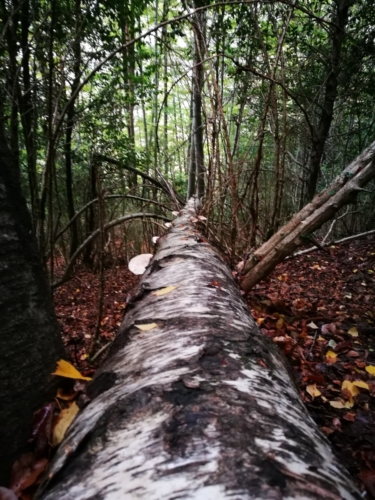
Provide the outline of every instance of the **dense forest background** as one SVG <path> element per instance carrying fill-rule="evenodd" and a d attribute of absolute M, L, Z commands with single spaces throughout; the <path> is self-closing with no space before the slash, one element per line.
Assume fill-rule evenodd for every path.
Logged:
<path fill-rule="evenodd" d="M 231 257 L 232 261 L 268 239 L 348 165 L 375 137 L 374 93 L 375 89 L 375 11 L 373 2 L 365 0 L 240 1 L 211 3 L 206 0 L 179 2 L 172 0 L 87 1 L 73 0 L 2 0 L 0 46 L 0 134 L 13 153 L 14 167 L 19 173 L 41 251 L 49 265 L 52 282 L 56 277 L 56 261 L 71 268 L 77 258 L 94 267 L 100 255 L 112 260 L 120 255 L 129 258 L 152 247 L 151 236 L 163 233 L 165 220 L 192 193 L 204 198 L 207 235 Z M 351 204 L 341 209 L 334 224 L 323 228 L 323 235 L 330 229 L 332 238 L 375 229 L 375 193 L 373 180 Z"/>

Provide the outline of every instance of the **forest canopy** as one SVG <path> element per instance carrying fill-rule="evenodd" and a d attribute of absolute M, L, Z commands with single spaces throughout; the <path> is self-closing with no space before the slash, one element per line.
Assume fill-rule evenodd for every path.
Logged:
<path fill-rule="evenodd" d="M 10 147 L 32 218 L 40 249 L 49 261 L 53 281 L 55 255 L 67 263 L 84 242 L 78 257 L 92 265 L 100 245 L 111 254 L 121 248 L 127 258 L 150 247 L 152 234 L 160 234 L 162 222 L 152 217 L 166 217 L 188 197 L 195 194 L 204 199 L 208 235 L 234 259 L 268 239 L 333 179 L 375 139 L 373 104 L 375 84 L 375 11 L 366 0 L 237 1 L 212 3 L 206 0 L 179 2 L 171 0 L 151 1 L 5 0 L 1 3 L 0 101 L 1 135 Z M 374 229 L 374 181 L 338 213 L 333 236 L 345 236 Z M 117 220 L 100 244 L 90 234 Z M 131 219 L 130 214 L 146 214 Z"/>

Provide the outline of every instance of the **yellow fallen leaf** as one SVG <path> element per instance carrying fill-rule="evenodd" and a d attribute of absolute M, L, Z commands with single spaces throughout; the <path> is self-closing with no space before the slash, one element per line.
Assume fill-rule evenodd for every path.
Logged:
<path fill-rule="evenodd" d="M 178 287 L 175 286 L 173 285 L 166 287 L 159 290 L 155 292 L 153 292 L 153 295 L 158 296 L 166 295 Z"/>
<path fill-rule="evenodd" d="M 329 401 L 330 405 L 335 408 L 339 409 L 343 409 L 345 408 L 349 409 L 353 407 L 354 405 L 354 403 L 347 401 L 344 403 L 340 401 Z"/>
<path fill-rule="evenodd" d="M 328 358 L 336 358 L 337 356 L 337 354 L 335 352 L 331 351 L 327 351 L 326 355 L 324 355 Z"/>
<path fill-rule="evenodd" d="M 69 407 L 61 411 L 58 417 L 58 421 L 54 428 L 51 441 L 53 446 L 60 444 L 64 437 L 66 432 L 70 426 L 78 412 L 79 412 L 79 408 L 75 401 Z"/>
<path fill-rule="evenodd" d="M 277 329 L 281 329 L 283 327 L 285 322 L 284 317 L 281 316 L 277 321 L 276 323 L 276 327 Z"/>
<path fill-rule="evenodd" d="M 371 365 L 369 365 L 365 367 L 365 370 L 372 375 L 375 375 L 375 366 Z"/>
<path fill-rule="evenodd" d="M 335 408 L 341 409 L 345 408 L 345 406 L 342 402 L 338 401 L 329 401 L 330 405 Z"/>
<path fill-rule="evenodd" d="M 351 396 L 351 399 L 357 395 L 358 395 L 360 391 L 359 390 L 353 383 L 347 380 L 344 380 L 342 384 L 342 390 L 345 389 L 346 389 L 350 392 Z"/>
<path fill-rule="evenodd" d="M 258 326 L 262 325 L 265 320 L 265 318 L 258 318 L 256 321 Z"/>
<path fill-rule="evenodd" d="M 308 392 L 313 398 L 321 395 L 321 392 L 317 389 L 316 384 L 311 384 L 313 385 L 308 385 L 306 388 L 306 392 Z"/>
<path fill-rule="evenodd" d="M 319 336 L 317 340 L 320 341 L 325 341 L 326 339 L 321 336 Z"/>
<path fill-rule="evenodd" d="M 155 323 L 151 323 L 149 324 L 145 324 L 135 325 L 136 327 L 137 328 L 142 331 L 149 331 L 159 326 Z"/>
<path fill-rule="evenodd" d="M 59 360 L 57 363 L 57 367 L 55 371 L 51 374 L 54 375 L 58 375 L 67 378 L 77 379 L 88 380 L 92 380 L 92 378 L 88 377 L 84 377 L 72 364 L 65 360 Z"/>
<path fill-rule="evenodd" d="M 369 385 L 365 382 L 361 380 L 356 380 L 358 381 L 354 381 L 353 384 L 354 386 L 359 387 L 364 389 L 369 390 Z"/>
<path fill-rule="evenodd" d="M 351 335 L 353 337 L 357 337 L 358 335 L 358 329 L 355 327 L 351 327 L 348 331 L 347 333 Z"/>

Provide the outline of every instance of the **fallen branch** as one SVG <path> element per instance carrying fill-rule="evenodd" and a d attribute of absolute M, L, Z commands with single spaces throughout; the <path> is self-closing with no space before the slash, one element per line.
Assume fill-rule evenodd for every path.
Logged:
<path fill-rule="evenodd" d="M 375 230 L 371 230 L 363 233 L 361 233 L 340 239 L 341 240 L 333 240 L 328 243 L 325 244 L 325 247 L 328 247 L 332 245 L 337 245 L 346 242 L 361 238 L 373 234 L 375 234 Z M 287 258 L 292 258 L 296 257 L 313 252 L 314 251 L 319 249 L 315 247 L 311 247 L 311 248 L 303 250 L 300 251 L 295 253 L 289 257 Z"/>

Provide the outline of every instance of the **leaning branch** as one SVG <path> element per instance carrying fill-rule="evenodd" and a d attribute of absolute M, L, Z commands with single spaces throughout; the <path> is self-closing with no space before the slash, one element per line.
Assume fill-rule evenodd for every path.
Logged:
<path fill-rule="evenodd" d="M 153 200 L 132 195 L 108 195 L 103 197 L 106 199 L 129 199 L 142 202 L 154 204 L 170 211 L 170 208 L 164 205 Z M 65 233 L 78 217 L 92 205 L 98 202 L 98 198 L 95 198 L 82 207 L 75 215 L 66 225 L 64 228 L 59 231 L 55 238 L 55 242 Z"/>
<path fill-rule="evenodd" d="M 173 197 L 171 193 L 170 189 L 169 189 L 156 179 L 150 176 L 146 173 L 129 165 L 113 158 L 109 157 L 105 155 L 95 153 L 94 157 L 100 161 L 104 161 L 116 165 L 140 176 L 144 179 L 147 180 L 160 189 L 171 198 L 174 202 L 178 201 L 181 205 L 184 205 L 185 201 L 182 197 L 173 191 Z M 180 209 L 180 205 L 176 208 Z"/>
<path fill-rule="evenodd" d="M 341 207 L 352 202 L 367 183 L 375 177 L 375 142 L 374 142 L 360 155 L 324 190 L 318 195 L 273 236 L 258 249 L 254 253 L 245 265 L 242 282 L 243 290 L 248 291 L 257 283 L 263 279 L 286 257 L 294 252 L 300 246 L 306 243 L 306 238 L 310 235 L 324 223 L 332 218 Z"/>

